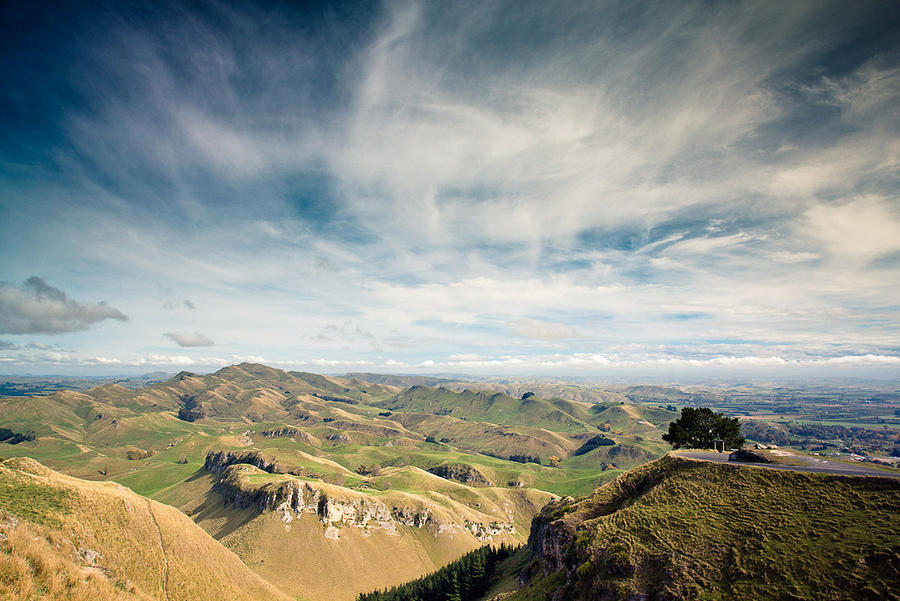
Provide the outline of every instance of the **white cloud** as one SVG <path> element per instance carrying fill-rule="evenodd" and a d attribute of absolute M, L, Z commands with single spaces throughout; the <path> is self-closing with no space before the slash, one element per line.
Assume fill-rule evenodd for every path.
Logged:
<path fill-rule="evenodd" d="M 539 320 L 523 318 L 510 323 L 509 325 L 511 329 L 516 335 L 531 338 L 551 340 L 559 340 L 573 338 L 578 335 L 578 331 L 573 327 L 561 324 L 553 323 Z"/>
<path fill-rule="evenodd" d="M 773 260 L 782 263 L 788 263 L 792 264 L 797 263 L 803 263 L 820 259 L 821 255 L 811 252 L 806 252 L 802 251 L 798 252 L 786 251 L 775 251 L 771 256 Z"/>
<path fill-rule="evenodd" d="M 895 202 L 891 202 L 881 198 L 868 196 L 856 198 L 848 202 L 835 205 L 819 205 L 806 211 L 806 232 L 813 238 L 821 241 L 830 253 L 840 259 L 847 259 L 855 261 L 865 261 L 900 249 L 900 213 Z"/>
<path fill-rule="evenodd" d="M 0 282 L 0 333 L 15 334 L 40 333 L 56 334 L 87 329 L 94 324 L 107 319 L 127 321 L 127 317 L 120 311 L 102 302 L 94 303 L 81 302 L 70 299 L 65 292 L 48 284 L 39 276 L 32 276 L 20 286 L 5 282 Z"/>
<path fill-rule="evenodd" d="M 203 347 L 214 346 L 215 344 L 212 340 L 203 334 L 198 332 L 185 332 L 168 332 L 163 335 L 169 338 L 181 347 Z"/>

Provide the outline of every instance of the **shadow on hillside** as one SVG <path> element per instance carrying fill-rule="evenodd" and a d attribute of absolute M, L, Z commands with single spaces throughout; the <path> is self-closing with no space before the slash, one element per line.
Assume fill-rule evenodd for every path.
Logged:
<path fill-rule="evenodd" d="M 210 475 L 204 468 L 200 468 L 196 471 L 189 477 L 184 481 L 188 482 L 193 482 L 201 478 L 206 477 Z"/>
<path fill-rule="evenodd" d="M 191 519 L 209 533 L 214 539 L 221 540 L 259 515 L 258 510 L 253 506 L 243 509 L 227 503 L 220 493 L 215 490 L 209 490 L 202 498 L 201 502 L 191 514 Z"/>

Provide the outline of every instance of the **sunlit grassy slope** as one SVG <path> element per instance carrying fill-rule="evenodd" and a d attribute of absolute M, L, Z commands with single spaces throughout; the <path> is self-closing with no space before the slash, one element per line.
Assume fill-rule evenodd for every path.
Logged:
<path fill-rule="evenodd" d="M 663 454 L 660 432 L 674 414 L 648 406 L 634 406 L 618 400 L 595 403 L 524 395 L 527 399 L 494 392 L 417 387 L 404 390 L 385 383 L 279 370 L 256 364 L 240 364 L 204 376 L 186 372 L 138 391 L 112 384 L 80 392 L 63 391 L 44 397 L 0 399 L 0 424 L 17 432 L 35 431 L 37 440 L 15 445 L 0 444 L 0 457 L 28 456 L 69 475 L 92 480 L 113 480 L 141 494 L 185 511 L 209 533 L 239 554 L 252 569 L 292 594 L 315 592 L 318 598 L 346 598 L 369 582 L 387 585 L 424 573 L 487 541 L 463 534 L 437 536 L 426 529 L 404 527 L 381 543 L 381 555 L 371 543 L 382 534 L 361 538 L 349 530 L 337 541 L 325 539 L 313 516 L 302 516 L 289 531 L 266 514 L 228 506 L 214 487 L 219 477 L 204 471 L 204 460 L 210 451 L 255 451 L 277 462 L 281 470 L 310 483 L 389 501 L 403 495 L 456 523 L 500 521 L 515 527 L 507 532 L 508 542 L 525 542 L 532 514 L 552 495 L 584 495 L 628 468 Z M 489 482 L 470 485 L 438 477 L 426 471 L 447 464 L 468 467 Z M 300 530 L 316 537 L 317 553 L 292 552 Z M 575 450 L 600 433 L 614 443 L 576 456 Z M 357 555 L 367 568 L 343 560 Z M 331 564 L 332 570 L 324 575 L 316 562 Z"/>
<path fill-rule="evenodd" d="M 114 483 L 88 482 L 59 474 L 30 459 L 11 459 L 0 462 L 0 528 L 5 536 L 0 539 L 0 599 L 90 599 L 97 601 L 108 599 L 207 600 L 287 600 L 285 596 L 246 567 L 236 555 L 226 549 L 179 511 L 137 495 Z"/>
<path fill-rule="evenodd" d="M 361 465 L 397 466 L 412 465 L 426 469 L 447 460 L 469 462 L 491 473 L 497 486 L 517 481 L 558 494 L 583 494 L 617 473 L 614 469 L 631 467 L 663 452 L 659 429 L 674 415 L 651 407 L 637 407 L 617 402 L 596 404 L 531 397 L 523 400 L 500 394 L 415 388 L 405 391 L 364 381 L 277 370 L 254 364 L 241 364 L 202 377 L 185 372 L 168 381 L 136 391 L 110 384 L 83 392 L 61 392 L 45 397 L 22 397 L 0 400 L 0 422 L 16 431 L 36 431 L 37 441 L 15 445 L 0 445 L 0 456 L 31 456 L 52 467 L 87 479 L 114 479 L 145 495 L 165 497 L 167 489 L 189 479 L 201 466 L 208 450 L 254 447 L 283 457 L 326 481 L 360 482 L 356 469 Z M 585 456 L 568 457 L 589 437 L 602 431 L 622 448 L 603 448 Z M 206 415 L 192 423 L 178 418 L 178 412 L 190 398 Z M 539 456 L 544 466 L 507 461 L 509 456 Z M 269 438 L 262 434 L 287 427 L 298 434 Z M 562 459 L 559 468 L 546 467 L 551 455 Z M 612 472 L 601 472 L 604 463 Z"/>
<path fill-rule="evenodd" d="M 624 474 L 580 502 L 565 501 L 549 506 L 535 519 L 530 544 L 538 565 L 532 566 L 533 582 L 529 588 L 509 598 L 513 601 L 537 598 L 551 592 L 564 599 L 811 599 L 900 599 L 900 482 L 892 479 L 788 472 L 683 460 L 670 455 Z"/>

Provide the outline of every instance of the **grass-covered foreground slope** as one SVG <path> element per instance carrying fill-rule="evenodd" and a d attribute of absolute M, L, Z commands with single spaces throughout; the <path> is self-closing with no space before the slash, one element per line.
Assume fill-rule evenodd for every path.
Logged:
<path fill-rule="evenodd" d="M 0 598 L 30 600 L 116 600 L 203 601 L 208 600 L 285 601 L 289 599 L 247 568 L 236 555 L 226 549 L 175 508 L 146 499 L 115 483 L 88 482 L 59 474 L 30 459 L 9 459 L 0 463 Z"/>
<path fill-rule="evenodd" d="M 755 599 L 829 600 L 900 599 L 900 482 L 892 479 L 801 473 L 691 461 L 670 455 L 624 474 L 581 501 L 566 499 L 548 505 L 534 520 L 529 545 L 536 560 L 524 570 L 531 582 L 507 601 L 553 598 L 574 600 L 589 599 Z"/>

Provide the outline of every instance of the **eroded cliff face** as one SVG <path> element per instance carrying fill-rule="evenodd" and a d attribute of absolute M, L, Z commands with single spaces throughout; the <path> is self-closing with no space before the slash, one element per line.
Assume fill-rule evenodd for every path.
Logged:
<path fill-rule="evenodd" d="M 566 551 L 574 540 L 575 536 L 574 529 L 563 520 L 559 519 L 574 502 L 573 497 L 564 497 L 549 503 L 533 518 L 528 541 L 528 545 L 535 557 L 540 560 L 544 575 L 557 571 L 566 567 Z M 529 573 L 526 579 L 534 575 Z"/>
<path fill-rule="evenodd" d="M 232 451 L 212 451 L 207 454 L 204 465 L 204 469 L 211 473 L 221 473 L 229 466 L 237 464 L 246 464 L 251 465 L 269 473 L 278 474 L 287 473 L 283 467 L 273 458 L 268 457 L 256 451 L 230 452 Z"/>
<path fill-rule="evenodd" d="M 428 472 L 443 478 L 456 481 L 464 484 L 478 486 L 493 486 L 493 483 L 489 480 L 477 469 L 469 465 L 452 463 L 446 463 L 427 469 Z"/>
<path fill-rule="evenodd" d="M 427 529 L 434 535 L 456 532 L 467 532 L 482 542 L 491 542 L 496 536 L 517 534 L 512 518 L 507 521 L 490 519 L 483 521 L 462 518 L 454 520 L 439 516 L 427 505 L 411 501 L 406 503 L 398 501 L 389 504 L 363 493 L 286 477 L 282 480 L 255 486 L 248 482 L 250 476 L 259 469 L 275 474 L 281 473 L 277 464 L 254 452 L 238 453 L 219 451 L 209 453 L 206 460 L 206 471 L 222 474 L 214 486 L 227 503 L 243 509 L 253 507 L 259 512 L 272 511 L 279 513 L 286 524 L 303 514 L 315 515 L 326 528 L 325 537 L 336 539 L 339 535 L 338 527 L 350 527 L 380 529 L 397 536 L 399 525 Z"/>

